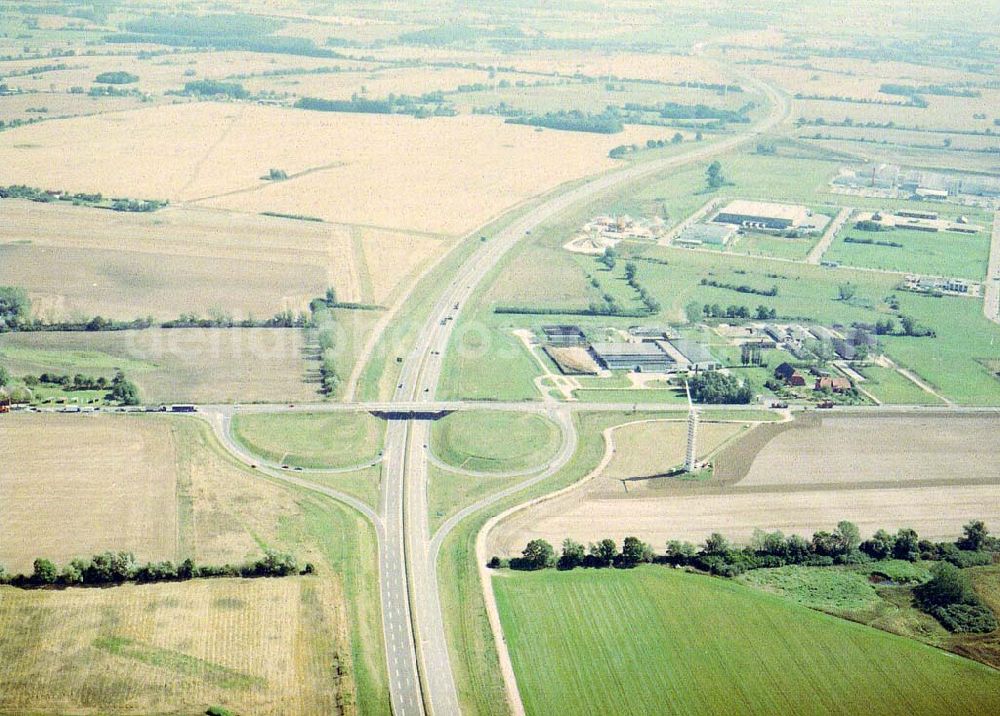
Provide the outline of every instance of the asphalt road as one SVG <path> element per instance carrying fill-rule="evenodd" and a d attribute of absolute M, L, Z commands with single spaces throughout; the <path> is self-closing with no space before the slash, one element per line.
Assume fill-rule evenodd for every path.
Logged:
<path fill-rule="evenodd" d="M 705 159 L 733 148 L 783 121 L 789 112 L 786 97 L 763 85 L 772 103 L 772 114 L 752 131 L 695 148 L 683 154 L 606 173 L 542 203 L 487 240 L 457 272 L 441 294 L 403 364 L 393 402 L 432 405 L 441 376 L 443 360 L 460 311 L 480 283 L 510 249 L 540 224 L 570 207 L 615 187 L 673 168 Z M 409 629 L 415 640 L 426 710 L 436 716 L 461 713 L 450 663 L 437 585 L 436 564 L 440 541 L 431 542 L 426 505 L 428 425 L 424 421 L 397 423 L 404 428 L 392 430 L 386 441 L 391 455 L 405 454 L 405 462 L 387 461 L 384 472 L 385 514 L 403 512 L 403 523 L 387 525 L 387 540 L 403 542 L 410 579 L 407 590 L 414 621 Z M 577 440 L 570 420 L 563 417 L 565 460 L 570 456 Z M 463 512 L 468 514 L 489 504 L 492 500 L 484 500 Z M 441 540 L 448 531 L 441 529 L 436 537 Z M 555 466 L 537 478 L 542 480 Z M 406 692 L 406 703 L 413 698 Z M 395 675 L 390 671 L 391 683 Z"/>

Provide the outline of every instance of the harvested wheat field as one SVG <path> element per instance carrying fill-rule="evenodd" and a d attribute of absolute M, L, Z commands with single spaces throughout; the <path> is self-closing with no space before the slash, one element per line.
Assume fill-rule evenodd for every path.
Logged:
<path fill-rule="evenodd" d="M 891 418 L 849 417 L 825 418 L 799 427 L 795 424 L 772 439 L 756 454 L 748 471 L 739 482 L 740 487 L 761 485 L 848 484 L 863 482 L 894 483 L 941 480 L 964 482 L 1000 480 L 997 469 L 1000 458 L 1000 420 L 994 417 L 959 417 L 908 416 Z"/>
<path fill-rule="evenodd" d="M 177 445 L 169 425 L 162 421 L 136 417 L 9 415 L 0 420 L 0 443 L 6 447 L 0 483 L 0 564 L 12 572 L 29 571 L 35 557 L 46 557 L 62 564 L 73 558 L 107 550 L 128 549 L 141 560 L 177 559 L 179 552 L 176 462 Z"/>
<path fill-rule="evenodd" d="M 0 169 L 0 184 L 20 183 L 78 191 L 199 202 L 208 206 L 252 213 L 270 211 L 318 217 L 337 222 L 456 235 L 471 230 L 519 202 L 565 182 L 617 166 L 606 154 L 615 146 L 662 136 L 662 130 L 643 126 L 612 135 L 537 130 L 482 116 L 418 119 L 406 116 L 314 112 L 270 107 L 202 102 L 167 106 L 115 114 L 47 122 L 4 132 L 0 137 L 0 151 L 6 159 Z M 291 178 L 276 183 L 260 179 L 271 168 L 283 169 Z"/>
<path fill-rule="evenodd" d="M 205 316 L 214 311 L 241 319 L 251 315 L 262 319 L 285 309 L 306 310 L 309 301 L 333 286 L 343 300 L 361 300 L 348 229 L 325 224 L 170 207 L 151 214 L 124 213 L 9 199 L 0 203 L 0 283 L 28 286 L 36 315 L 49 320 L 64 320 L 77 316 L 98 314 L 123 320 L 150 315 L 161 320 L 177 318 L 182 312 Z"/>
<path fill-rule="evenodd" d="M 275 579 L 221 579 L 98 589 L 70 589 L 62 591 L 26 591 L 2 586 L 0 593 L 0 713 L 150 714 L 155 713 L 203 713 L 208 706 L 219 705 L 246 714 L 287 714 L 344 713 L 338 701 L 341 694 L 340 654 L 346 647 L 345 625 L 336 584 L 312 576 Z"/>
<path fill-rule="evenodd" d="M 142 401 L 148 404 L 184 402 L 208 403 L 305 401 L 318 399 L 318 363 L 302 329 L 206 329 L 187 328 L 128 331 L 8 333 L 0 336 L 0 354 L 6 367 L 16 375 L 46 372 L 113 376 L 115 368 L 121 368 L 138 387 Z M 338 324 L 338 357 L 346 371 L 353 365 L 354 354 L 376 313 L 353 311 Z"/>
<path fill-rule="evenodd" d="M 736 540 L 747 540 L 756 528 L 808 535 L 819 529 L 828 529 L 844 518 L 858 524 L 864 536 L 880 528 L 912 527 L 927 539 L 954 539 L 970 519 L 984 519 L 992 529 L 1000 528 L 1000 478 L 995 469 L 1000 449 L 995 439 L 1000 423 L 995 416 L 943 416 L 809 417 L 800 428 L 787 424 L 760 425 L 716 455 L 716 478 L 706 481 L 655 480 L 658 491 L 630 490 L 628 496 L 597 492 L 603 477 L 560 498 L 534 506 L 500 525 L 490 537 L 498 554 L 517 554 L 528 539 L 542 537 L 555 544 L 568 536 L 587 543 L 608 535 L 620 540 L 631 533 L 658 546 L 673 538 L 700 541 L 714 531 Z"/>

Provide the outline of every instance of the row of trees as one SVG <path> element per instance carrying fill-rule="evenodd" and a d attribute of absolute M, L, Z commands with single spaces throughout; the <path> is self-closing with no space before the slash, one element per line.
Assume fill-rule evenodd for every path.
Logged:
<path fill-rule="evenodd" d="M 880 529 L 870 539 L 862 540 L 858 527 L 850 521 L 840 521 L 833 531 L 816 531 L 810 540 L 798 535 L 785 536 L 781 531 L 767 532 L 756 530 L 749 544 L 743 547 L 734 545 L 720 533 L 712 533 L 700 547 L 690 542 L 669 541 L 662 556 L 658 556 L 644 543 L 634 537 L 626 538 L 624 545 L 629 545 L 626 567 L 637 554 L 649 557 L 638 561 L 655 561 L 676 566 L 691 566 L 720 576 L 735 577 L 747 570 L 795 565 L 826 566 L 837 564 L 857 564 L 888 559 L 898 559 L 912 562 L 920 559 L 946 562 L 959 568 L 991 563 L 994 553 L 1000 552 L 1000 540 L 990 535 L 983 521 L 976 520 L 964 525 L 962 537 L 954 542 L 934 542 L 919 539 L 917 532 L 910 528 L 901 528 L 894 535 Z M 507 565 L 514 569 L 540 569 L 559 565 L 551 545 L 540 539 L 530 541 L 520 557 L 505 563 L 497 557 L 491 559 L 490 566 L 497 567 Z M 600 559 L 575 562 L 578 544 L 568 539 L 563 542 L 564 554 L 569 554 L 562 566 L 614 566 L 617 553 L 613 539 L 605 539 L 589 545 L 584 554 Z"/>
<path fill-rule="evenodd" d="M 620 551 L 613 539 L 607 538 L 585 546 L 571 539 L 564 540 L 558 556 L 551 544 L 542 539 L 530 540 L 519 557 L 504 560 L 494 555 L 488 563 L 489 567 L 523 570 L 593 568 L 630 568 L 642 563 L 656 563 L 693 568 L 719 576 L 734 577 L 748 570 L 780 567 L 788 565 L 829 566 L 836 564 L 861 564 L 888 559 L 915 561 L 919 559 L 940 561 L 932 569 L 932 579 L 913 590 L 917 605 L 934 616 L 950 631 L 987 632 L 997 628 L 996 616 L 976 595 L 961 567 L 992 563 L 996 553 L 1000 551 L 1000 540 L 990 536 L 984 522 L 977 520 L 964 525 L 962 537 L 954 542 L 934 542 L 920 540 L 915 530 L 901 527 L 894 535 L 880 529 L 869 540 L 862 540 L 856 524 L 842 520 L 833 531 L 818 531 L 808 540 L 798 535 L 785 536 L 780 531 L 770 532 L 756 531 L 749 545 L 742 547 L 733 546 L 722 534 L 712 533 L 700 547 L 689 542 L 669 541 L 662 555 L 656 555 L 651 546 L 634 536 L 626 537 Z"/>
<path fill-rule="evenodd" d="M 131 552 L 106 552 L 87 559 L 79 558 L 73 559 L 61 569 L 53 562 L 44 558 L 34 559 L 32 574 L 7 575 L 0 567 L 0 583 L 22 588 L 93 586 L 119 585 L 129 582 L 148 583 L 222 577 L 279 577 L 314 573 L 314 566 L 308 562 L 300 572 L 296 558 L 292 555 L 267 550 L 262 558 L 237 565 L 226 564 L 221 566 L 199 565 L 189 558 L 178 564 L 169 561 L 138 563 Z"/>
<path fill-rule="evenodd" d="M 701 286 L 706 286 L 730 290 L 741 293 L 758 295 L 770 297 L 774 297 L 778 295 L 778 288 L 776 284 L 771 287 L 766 289 L 757 288 L 744 284 L 734 284 L 707 278 L 702 278 L 700 282 Z"/>
<path fill-rule="evenodd" d="M 624 125 L 621 118 L 616 114 L 609 111 L 599 114 L 586 113 L 579 110 L 560 111 L 541 114 L 531 114 L 520 116 L 508 117 L 505 122 L 515 124 L 523 124 L 560 130 L 585 132 L 605 134 L 613 134 L 623 131 Z"/>

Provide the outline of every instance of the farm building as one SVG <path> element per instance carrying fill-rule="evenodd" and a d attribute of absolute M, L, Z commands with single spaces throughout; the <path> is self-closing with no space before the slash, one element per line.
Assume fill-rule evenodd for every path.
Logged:
<path fill-rule="evenodd" d="M 826 377 L 820 377 L 816 379 L 814 389 L 815 391 L 829 390 L 835 393 L 843 393 L 851 389 L 852 386 L 850 380 L 845 377 L 837 376 L 828 376 Z"/>
<path fill-rule="evenodd" d="M 696 246 L 704 245 L 719 246 L 726 246 L 736 233 L 737 228 L 731 224 L 713 223 L 695 223 L 682 231 L 673 242 L 679 245 Z"/>
<path fill-rule="evenodd" d="M 744 227 L 777 230 L 802 227 L 810 223 L 811 213 L 805 206 L 741 200 L 733 200 L 714 217 L 714 222 L 734 225 Z"/>
<path fill-rule="evenodd" d="M 790 386 L 797 387 L 805 386 L 805 378 L 789 363 L 786 362 L 779 365 L 775 370 L 775 377 L 781 380 Z"/>
<path fill-rule="evenodd" d="M 657 342 L 641 342 L 639 343 L 594 343 L 591 347 L 591 353 L 597 360 L 601 364 L 609 370 L 626 370 L 635 372 L 658 373 L 665 373 L 675 371 L 678 365 Z"/>
<path fill-rule="evenodd" d="M 542 331 L 548 344 L 556 346 L 576 346 L 584 344 L 587 338 L 579 326 L 571 325 L 547 325 L 542 327 Z"/>
<path fill-rule="evenodd" d="M 713 357 L 706 347 L 699 343 L 685 339 L 676 339 L 669 342 L 671 346 L 685 358 L 688 364 L 689 369 L 696 370 L 715 370 L 722 367 L 721 363 Z"/>
<path fill-rule="evenodd" d="M 667 340 L 676 336 L 669 328 L 650 326 L 633 326 L 628 329 L 630 335 L 642 341 L 648 341 Z"/>

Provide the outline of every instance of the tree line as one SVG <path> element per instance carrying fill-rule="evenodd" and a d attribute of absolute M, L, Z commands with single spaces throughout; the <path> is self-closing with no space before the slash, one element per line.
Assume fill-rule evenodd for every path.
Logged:
<path fill-rule="evenodd" d="M 70 202 L 74 205 L 108 209 L 116 211 L 144 213 L 155 211 L 167 205 L 168 200 L 133 199 L 128 197 L 108 198 L 99 193 L 71 192 L 60 190 L 43 189 L 24 185 L 0 186 L 0 199 L 25 199 L 41 203 L 48 203 L 56 201 Z"/>
<path fill-rule="evenodd" d="M 31 574 L 8 575 L 0 566 L 0 584 L 21 588 L 70 587 L 96 587 L 118 585 L 129 583 L 151 583 L 208 578 L 233 577 L 251 578 L 264 577 L 279 577 L 313 573 L 315 569 L 312 563 L 308 563 L 300 570 L 296 559 L 293 555 L 267 550 L 263 557 L 236 565 L 198 565 L 191 557 L 178 564 L 168 561 L 138 563 L 133 553 L 121 551 L 97 554 L 88 559 L 77 557 L 61 568 L 46 558 L 35 558 Z"/>
<path fill-rule="evenodd" d="M 734 291 L 740 293 L 751 294 L 769 297 L 774 297 L 778 295 L 778 289 L 777 284 L 765 289 L 753 287 L 745 284 L 738 285 L 707 278 L 702 278 L 699 285 Z"/>
<path fill-rule="evenodd" d="M 901 527 L 894 535 L 881 528 L 869 539 L 863 541 L 856 524 L 841 520 L 833 531 L 816 531 L 810 541 L 799 535 L 785 536 L 781 531 L 767 532 L 756 529 L 749 545 L 742 547 L 734 545 L 720 533 L 712 533 L 700 547 L 690 542 L 673 540 L 668 542 L 663 553 L 657 555 L 651 546 L 634 536 L 625 537 L 620 551 L 614 539 L 606 538 L 587 546 L 568 538 L 563 541 L 561 553 L 557 555 L 551 544 L 542 538 L 529 541 L 518 558 L 503 559 L 493 555 L 487 567 L 530 571 L 554 568 L 561 570 L 581 568 L 631 568 L 644 563 L 654 563 L 689 568 L 730 579 L 751 570 L 792 565 L 822 567 L 837 565 L 861 565 L 891 559 L 913 562 L 920 560 L 939 562 L 931 569 L 931 579 L 913 590 L 917 606 L 938 619 L 946 629 L 957 632 L 988 632 L 998 628 L 995 614 L 977 597 L 962 568 L 992 564 L 1000 550 L 1000 540 L 990 535 L 983 521 L 975 520 L 964 525 L 962 536 L 954 542 L 935 542 L 920 539 L 916 530 Z"/>

